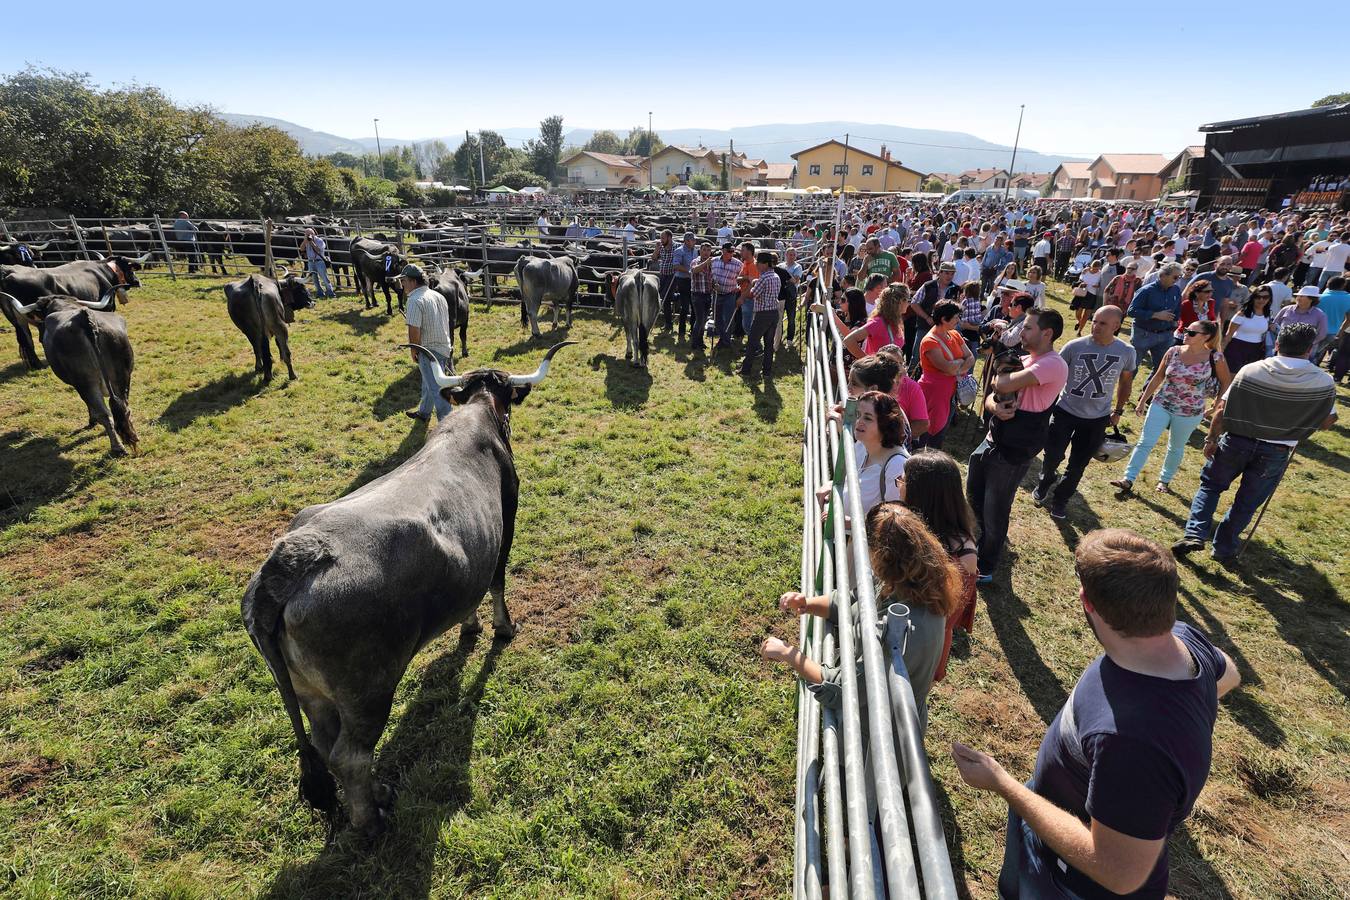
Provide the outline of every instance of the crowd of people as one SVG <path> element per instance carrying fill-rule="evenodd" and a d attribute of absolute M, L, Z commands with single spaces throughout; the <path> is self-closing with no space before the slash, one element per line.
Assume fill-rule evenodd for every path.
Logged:
<path fill-rule="evenodd" d="M 969 786 L 998 793 L 1009 807 L 1001 897 L 1164 897 L 1168 884 L 1167 837 L 1187 817 L 1208 775 L 1218 700 L 1240 682 L 1233 661 L 1195 628 L 1177 621 L 1178 558 L 1210 546 L 1219 564 L 1234 565 L 1247 524 L 1275 490 L 1299 442 L 1336 421 L 1335 384 L 1350 368 L 1350 216 L 1331 214 L 1208 212 L 1079 204 L 1048 210 L 1017 204 L 946 208 L 884 201 L 854 203 L 839 232 L 812 224 L 784 240 L 826 249 L 827 303 L 812 308 L 833 318 L 847 351 L 855 461 L 879 611 L 896 602 L 910 607 L 912 627 L 902 654 L 923 722 L 929 691 L 946 676 L 953 633 L 973 628 L 978 590 L 1000 572 L 1018 488 L 1039 456 L 1041 465 L 1030 500 L 1062 520 L 1086 470 L 1112 434 L 1123 470 L 1112 483 L 1122 500 L 1130 496 L 1164 430 L 1169 440 L 1155 490 L 1170 493 L 1192 434 L 1207 420 L 1199 482 L 1183 532 L 1171 547 L 1122 529 L 1097 530 L 1079 539 L 1073 556 L 1083 613 L 1102 652 L 1086 669 L 1041 743 L 1032 779 L 1024 785 L 987 754 L 959 742 L 952 747 L 956 768 Z M 772 637 L 760 649 L 765 659 L 789 665 L 824 704 L 841 703 L 841 667 L 862 665 L 858 659 L 826 666 Z M 788 592 L 777 601 L 784 612 L 860 622 L 853 597 Z M 973 402 L 983 435 L 964 467 L 941 449 L 961 401 Z M 1046 305 L 1046 274 L 1071 283 L 1074 336 L 1060 311 Z M 1117 431 L 1127 410 L 1142 421 L 1132 447 Z M 1216 506 L 1234 482 L 1238 487 L 1227 515 L 1215 526 Z M 971 376 L 984 359 L 983 385 Z"/>

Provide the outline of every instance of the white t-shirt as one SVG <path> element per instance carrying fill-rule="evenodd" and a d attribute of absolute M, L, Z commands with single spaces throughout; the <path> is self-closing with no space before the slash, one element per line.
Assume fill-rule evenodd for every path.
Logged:
<path fill-rule="evenodd" d="M 1252 343 L 1262 343 L 1269 328 L 1269 319 L 1263 315 L 1248 317 L 1238 314 L 1231 319 L 1232 323 L 1237 325 L 1238 329 L 1234 335 L 1234 339 Z"/>
<path fill-rule="evenodd" d="M 940 262 L 954 262 L 956 249 L 954 241 L 948 240 L 943 246 L 940 256 Z"/>
<path fill-rule="evenodd" d="M 1324 270 L 1339 274 L 1345 269 L 1347 257 L 1350 257 L 1350 243 L 1338 242 L 1329 245 L 1326 255 Z"/>
<path fill-rule="evenodd" d="M 899 490 L 894 482 L 896 477 L 901 474 L 909 454 L 902 448 L 894 448 L 895 456 L 886 461 L 884 455 L 882 462 L 863 467 L 867 450 L 861 443 L 855 441 L 854 447 L 855 463 L 858 469 L 861 492 L 860 500 L 864 517 L 874 507 L 883 501 L 900 501 Z M 843 495 L 845 502 L 845 513 L 848 509 L 846 491 Z M 883 462 L 885 471 L 884 477 L 882 473 Z"/>
<path fill-rule="evenodd" d="M 1277 281 L 1273 281 L 1268 284 L 1272 294 L 1272 298 L 1269 309 L 1269 314 L 1272 317 L 1286 304 L 1292 300 L 1293 293 L 1292 289 L 1287 284 Z"/>
<path fill-rule="evenodd" d="M 717 234 L 719 245 L 733 241 L 733 228 L 729 225 L 725 225 L 718 229 Z"/>
<path fill-rule="evenodd" d="M 1050 257 L 1052 246 L 1049 240 L 1043 238 L 1034 245 L 1032 253 L 1032 257 Z"/>

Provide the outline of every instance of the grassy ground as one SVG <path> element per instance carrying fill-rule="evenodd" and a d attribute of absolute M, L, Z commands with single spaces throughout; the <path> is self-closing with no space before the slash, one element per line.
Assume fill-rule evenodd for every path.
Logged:
<path fill-rule="evenodd" d="M 332 844 L 296 800 L 293 741 L 273 685 L 237 620 L 241 588 L 287 520 L 304 505 L 333 498 L 397 466 L 425 434 L 400 414 L 416 400 L 417 378 L 399 349 L 403 326 L 343 298 L 302 314 L 291 339 L 300 381 L 259 387 L 247 345 L 226 318 L 216 278 L 171 284 L 154 277 L 125 310 L 138 355 L 132 405 L 143 440 L 140 456 L 110 462 L 102 435 L 72 432 L 85 421 L 78 399 L 49 373 L 0 367 L 0 893 L 22 896 L 782 896 L 789 890 L 794 726 L 791 683 L 757 663 L 752 647 L 767 628 L 793 635 L 770 603 L 798 575 L 800 378 L 788 363 L 772 389 L 745 385 L 720 357 L 707 366 L 657 338 L 650 375 L 628 368 L 610 315 L 581 313 L 549 378 L 514 416 L 515 449 L 524 489 L 507 599 L 524 632 L 506 647 L 446 635 L 420 655 L 402 686 L 377 765 L 402 786 L 392 831 L 371 853 Z M 1345 425 L 1308 442 L 1237 573 L 1200 559 L 1184 566 L 1183 611 L 1239 661 L 1247 686 L 1222 708 L 1211 783 L 1173 849 L 1174 889 L 1180 897 L 1341 897 L 1348 879 L 1350 623 L 1341 593 L 1347 583 L 1347 432 Z M 929 739 L 960 879 L 971 897 L 990 896 L 1001 852 L 1002 806 L 963 788 L 942 748 L 956 736 L 995 752 L 1016 775 L 1028 774 L 1041 734 L 1095 648 L 1075 603 L 1068 548 L 1085 528 L 1122 524 L 1171 542 L 1186 511 L 1180 496 L 1116 503 L 1104 487 L 1115 468 L 1093 467 L 1063 526 L 1018 498 L 1011 577 L 985 591 L 975 632 L 932 697 Z M 531 370 L 548 342 L 523 341 L 513 309 L 473 307 L 468 364 Z M 950 442 L 957 456 L 977 439 L 967 418 Z M 1194 490 L 1198 452 L 1177 477 L 1182 494 Z"/>

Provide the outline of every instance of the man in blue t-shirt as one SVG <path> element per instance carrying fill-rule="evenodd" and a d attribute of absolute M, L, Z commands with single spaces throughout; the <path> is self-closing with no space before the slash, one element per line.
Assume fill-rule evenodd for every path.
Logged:
<path fill-rule="evenodd" d="M 1072 897 L 1093 900 L 1123 896 L 1162 900 L 1168 888 L 1167 838 L 1188 815 L 1209 774 L 1218 699 L 1238 685 L 1240 679 L 1233 661 L 1192 626 L 1174 621 L 1179 580 L 1174 558 L 1161 544 L 1120 528 L 1091 532 L 1078 543 L 1074 563 L 1081 584 L 1079 597 L 1090 629 L 1106 651 L 1088 666 L 1041 743 L 1031 781 L 1024 786 L 989 755 L 955 742 L 952 755 L 963 780 L 973 787 L 997 792 L 1009 803 L 1009 822 L 998 894 L 1004 898 Z"/>

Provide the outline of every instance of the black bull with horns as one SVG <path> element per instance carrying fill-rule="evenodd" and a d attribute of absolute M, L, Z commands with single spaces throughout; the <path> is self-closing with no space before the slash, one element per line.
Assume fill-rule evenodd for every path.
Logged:
<path fill-rule="evenodd" d="M 49 268 L 12 267 L 0 266 L 0 292 L 10 295 L 22 306 L 30 305 L 46 295 L 66 296 L 96 304 L 101 303 L 110 288 L 130 288 L 140 286 L 135 270 L 147 261 L 150 253 L 138 258 L 115 256 L 107 260 L 73 262 Z M 36 369 L 41 367 L 26 319 L 15 314 L 10 303 L 0 301 L 0 309 L 15 329 L 21 359 L 29 369 Z M 116 295 L 106 309 L 116 309 Z M 122 300 L 126 300 L 125 292 L 119 290 Z"/>
<path fill-rule="evenodd" d="M 300 794 L 309 804 L 332 815 L 337 809 L 334 774 L 342 784 L 353 828 L 368 838 L 383 829 L 393 793 L 373 778 L 373 753 L 389 715 L 396 689 L 414 654 L 443 632 L 462 622 L 462 634 L 480 630 L 476 609 L 485 592 L 492 591 L 494 635 L 507 640 L 516 633 L 505 603 L 505 577 L 520 490 L 510 442 L 509 412 L 544 378 L 563 341 L 550 349 L 534 374 L 521 377 L 497 370 L 478 370 L 463 376 L 435 373 L 442 390 L 457 406 L 430 434 L 424 446 L 397 469 L 333 502 L 305 508 L 298 514 L 249 583 L 241 604 L 243 623 L 273 674 L 298 743 L 301 769 Z"/>

